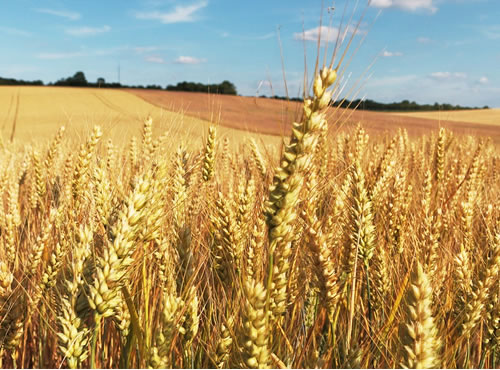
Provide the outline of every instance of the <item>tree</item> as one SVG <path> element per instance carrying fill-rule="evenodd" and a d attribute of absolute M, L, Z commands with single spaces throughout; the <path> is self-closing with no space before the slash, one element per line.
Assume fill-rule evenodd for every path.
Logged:
<path fill-rule="evenodd" d="M 98 87 L 105 86 L 106 83 L 104 78 L 100 77 L 97 79 L 97 83 Z"/>
<path fill-rule="evenodd" d="M 237 95 L 237 91 L 235 85 L 229 81 L 225 80 L 219 85 L 219 92 L 220 94 Z"/>
<path fill-rule="evenodd" d="M 85 76 L 83 72 L 79 71 L 74 74 L 74 75 L 70 80 L 70 85 L 73 86 L 87 86 L 88 83 Z"/>
<path fill-rule="evenodd" d="M 83 72 L 79 71 L 78 71 L 71 77 L 69 77 L 65 79 L 61 79 L 57 81 L 54 85 L 61 86 L 88 86 L 88 83 L 85 76 Z"/>

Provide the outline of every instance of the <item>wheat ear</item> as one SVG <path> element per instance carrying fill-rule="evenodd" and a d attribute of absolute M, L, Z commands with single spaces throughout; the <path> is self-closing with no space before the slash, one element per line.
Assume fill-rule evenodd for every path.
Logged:
<path fill-rule="evenodd" d="M 430 281 L 421 264 L 417 263 L 411 277 L 411 282 L 407 295 L 407 308 L 408 322 L 402 325 L 402 336 L 401 340 L 404 346 L 404 361 L 402 367 L 415 369 L 424 368 L 439 368 L 441 363 L 440 351 L 441 343 L 431 310 L 432 298 L 432 291 Z"/>
<path fill-rule="evenodd" d="M 246 298 L 243 313 L 243 356 L 245 364 L 248 368 L 259 369 L 264 369 L 269 367 L 270 356 L 268 346 L 268 340 L 269 336 L 265 306 L 266 302 L 266 291 L 261 283 L 257 283 L 251 279 L 246 282 L 245 289 L 245 296 Z"/>

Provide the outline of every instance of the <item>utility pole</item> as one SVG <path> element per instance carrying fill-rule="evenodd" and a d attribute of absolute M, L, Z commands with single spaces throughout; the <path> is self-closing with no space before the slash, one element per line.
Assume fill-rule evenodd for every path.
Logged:
<path fill-rule="evenodd" d="M 120 61 L 118 64 L 118 71 L 117 69 L 118 75 L 118 84 L 121 84 L 120 73 Z"/>

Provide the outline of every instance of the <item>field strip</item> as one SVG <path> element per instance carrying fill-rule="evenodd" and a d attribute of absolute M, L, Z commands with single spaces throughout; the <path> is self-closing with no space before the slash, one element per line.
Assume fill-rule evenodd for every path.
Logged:
<path fill-rule="evenodd" d="M 178 108 L 173 105 L 169 105 L 162 102 L 158 102 L 151 99 L 149 99 L 138 93 L 139 94 L 134 93 L 133 89 L 121 89 L 121 91 L 131 95 L 149 105 L 162 111 L 178 114 L 184 115 L 192 118 L 210 123 L 214 123 L 207 117 L 203 115 L 196 112 L 191 112 L 190 108 L 191 102 L 186 100 L 186 105 Z M 228 128 L 235 129 L 241 131 L 250 131 L 247 129 L 242 127 L 227 125 L 225 125 L 221 122 L 223 126 Z M 202 93 L 193 93 L 198 95 L 202 98 L 204 98 L 206 94 Z M 210 115 L 216 117 L 218 113 L 213 113 Z"/>
<path fill-rule="evenodd" d="M 127 108 L 135 107 L 122 102 L 122 106 L 114 102 L 116 98 L 118 102 L 120 102 L 119 98 L 115 95 L 107 95 L 104 93 L 110 90 L 104 90 L 105 92 L 92 92 L 92 96 L 93 95 L 106 107 L 120 114 L 129 119 L 137 121 L 142 123 L 142 119 L 138 115 L 133 113 L 126 109 Z M 153 111 L 148 114 L 151 114 L 157 111 L 159 107 L 144 100 L 139 98 L 139 99 L 141 103 L 146 103 L 149 108 L 153 108 Z M 125 92 L 126 97 L 131 97 L 136 101 L 138 97 L 131 93 Z M 166 111 L 165 108 L 161 110 Z M 124 93 L 121 90 L 120 93 Z"/>
<path fill-rule="evenodd" d="M 164 111 L 183 115 L 194 119 L 213 123 L 214 117 L 218 116 L 218 111 L 202 111 L 206 109 L 205 99 L 208 94 L 200 93 L 187 93 L 192 94 L 203 101 L 202 105 L 204 108 L 200 111 L 199 101 L 193 101 L 189 99 L 181 103 L 176 99 L 165 101 L 161 99 L 158 100 L 154 98 L 148 97 L 148 90 L 126 89 L 121 90 L 136 97 L 146 103 Z M 274 137 L 281 137 L 284 131 L 283 128 L 287 126 L 280 123 L 279 130 L 273 129 L 269 130 L 269 125 L 274 126 L 276 122 L 281 121 L 279 116 L 272 119 L 267 118 L 263 127 L 254 124 L 254 121 L 259 121 L 260 117 L 254 118 L 255 111 L 235 111 L 238 117 L 228 116 L 218 122 L 221 126 L 239 132 L 252 133 L 258 135 L 264 135 Z M 216 99 L 232 99 L 236 98 L 246 100 L 247 97 L 217 95 Z M 254 119 L 247 125 L 241 124 L 241 120 L 247 122 L 249 117 Z M 235 107 L 231 104 L 226 102 L 225 107 Z M 161 93 L 164 91 L 155 91 L 153 93 Z"/>
<path fill-rule="evenodd" d="M 135 95 L 128 92 L 110 89 L 103 89 L 60 87 L 7 86 L 0 88 L 0 106 L 4 108 L 0 115 L 0 126 L 4 125 L 3 134 L 7 140 L 14 135 L 14 142 L 39 142 L 43 140 L 51 140 L 62 124 L 67 127 L 67 136 L 79 139 L 87 135 L 94 125 L 100 125 L 106 138 L 112 138 L 124 146 L 134 134 L 142 132 L 144 119 L 148 116 L 152 117 L 155 123 L 155 136 L 167 132 L 169 137 L 181 137 L 187 142 L 198 142 L 200 138 L 200 133 L 205 131 L 209 123 L 208 121 L 154 105 Z M 232 138 L 235 146 L 250 136 L 258 138 L 260 134 L 249 134 L 245 132 L 225 127 L 220 127 L 220 136 Z"/>
<path fill-rule="evenodd" d="M 420 112 L 405 112 L 391 113 L 389 114 L 404 117 L 412 117 L 424 119 L 429 119 L 439 121 L 465 122 L 474 123 L 480 125 L 495 125 L 500 126 L 500 109 L 496 108 L 490 109 L 471 110 L 451 111 Z"/>

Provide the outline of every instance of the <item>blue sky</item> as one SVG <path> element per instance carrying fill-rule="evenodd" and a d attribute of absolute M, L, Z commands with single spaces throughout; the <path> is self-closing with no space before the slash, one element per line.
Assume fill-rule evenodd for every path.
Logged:
<path fill-rule="evenodd" d="M 278 28 L 282 46 L 287 83 L 291 96 L 297 96 L 301 90 L 304 67 L 304 43 L 309 67 L 314 64 L 316 44 L 313 40 L 317 34 L 322 5 L 321 0 L 253 0 L 172 0 L 116 1 L 18 0 L 1 2 L 0 15 L 0 76 L 24 79 L 42 79 L 45 83 L 69 76 L 80 70 L 84 71 L 89 82 L 103 76 L 107 81 L 117 81 L 118 63 L 121 70 L 121 82 L 127 84 L 159 84 L 163 86 L 185 80 L 206 83 L 217 83 L 226 79 L 232 81 L 242 95 L 271 94 L 271 84 L 274 94 L 284 95 Z M 354 49 L 363 37 L 365 41 L 352 60 L 344 77 L 348 84 L 345 91 L 356 82 L 360 82 L 360 89 L 356 96 L 387 102 L 404 99 L 415 100 L 420 103 L 448 102 L 454 104 L 500 106 L 500 0 L 373 0 L 354 39 Z M 323 37 L 330 24 L 329 17 L 333 14 L 330 35 L 335 35 L 346 0 L 325 1 L 324 6 L 335 5 L 334 13 L 323 10 Z M 360 0 L 355 20 L 361 15 L 367 0 Z M 356 0 L 350 0 L 350 10 L 355 4 Z"/>

